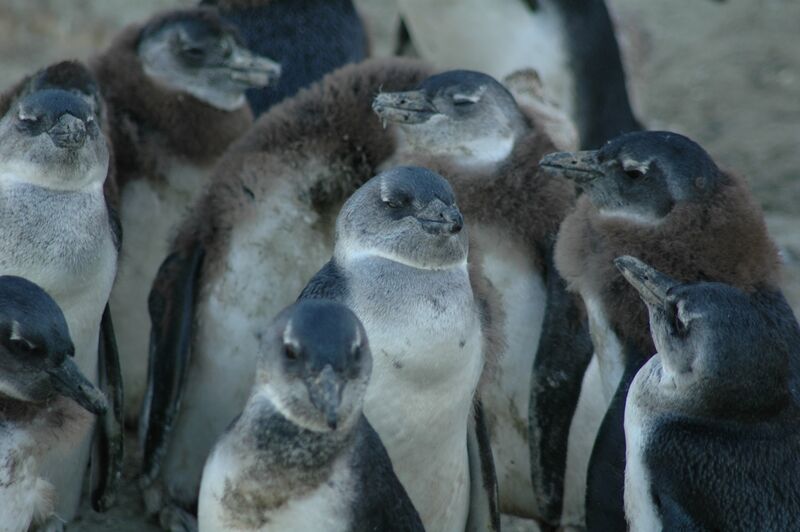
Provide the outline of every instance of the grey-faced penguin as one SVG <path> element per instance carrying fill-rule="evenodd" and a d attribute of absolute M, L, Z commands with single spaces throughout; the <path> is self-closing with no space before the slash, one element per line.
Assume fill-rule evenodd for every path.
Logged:
<path fill-rule="evenodd" d="M 387 164 L 419 164 L 437 170 L 451 182 L 470 227 L 471 242 L 479 253 L 471 253 L 471 260 L 496 295 L 490 312 L 498 338 L 497 365 L 481 387 L 499 485 L 501 511 L 534 518 L 555 526 L 582 524 L 582 489 L 573 486 L 575 475 L 567 471 L 570 428 L 583 376 L 591 356 L 591 344 L 578 302 L 569 294 L 553 265 L 552 248 L 558 226 L 574 203 L 573 187 L 565 180 L 550 177 L 538 169 L 538 160 L 555 146 L 537 111 L 519 105 L 506 88 L 487 74 L 457 70 L 431 76 L 413 91 L 379 93 L 372 105 L 382 120 L 391 124 L 400 146 Z"/>
<path fill-rule="evenodd" d="M 92 424 L 92 414 L 99 415 L 105 412 L 107 403 L 102 393 L 83 375 L 73 359 L 75 352 L 64 315 L 54 300 L 37 285 L 23 278 L 0 275 L 0 520 L 3 530 L 13 532 L 60 529 L 63 523 L 55 507 L 55 501 L 61 496 L 54 485 L 42 475 L 42 463 L 50 450 L 69 439 L 77 447 L 84 431 Z"/>
<path fill-rule="evenodd" d="M 420 532 L 424 530 L 418 514 L 394 473 L 390 459 L 378 436 L 361 411 L 372 367 L 372 357 L 364 328 L 352 311 L 338 303 L 320 300 L 305 300 L 285 309 L 262 334 L 255 384 L 242 414 L 221 438 L 207 460 L 203 475 L 198 506 L 199 531 L 206 532 L 235 530 L 244 531 L 387 531 Z"/>
<path fill-rule="evenodd" d="M 319 80 L 325 75 L 346 64 L 358 62 L 366 58 L 369 52 L 365 28 L 351 0 L 306 0 L 302 2 L 291 0 L 202 0 L 201 4 L 215 5 L 223 17 L 238 28 L 247 46 L 255 52 L 272 58 L 283 65 L 283 74 L 278 82 L 265 88 L 247 90 L 247 98 L 255 115 L 259 116 L 277 103 Z"/>
<path fill-rule="evenodd" d="M 486 530 L 497 526 L 494 475 L 488 474 L 492 462 L 476 390 L 483 370 L 489 335 L 480 304 L 473 290 L 468 267 L 468 236 L 451 187 L 440 175 L 419 167 L 396 167 L 372 178 L 346 201 L 337 219 L 333 258 L 313 277 L 299 297 L 333 299 L 350 307 L 362 322 L 375 352 L 373 372 L 364 401 L 364 412 L 385 445 L 397 473 L 428 530 Z"/>
<path fill-rule="evenodd" d="M 143 480 L 151 512 L 163 507 L 191 509 L 197 496 L 203 464 L 213 444 L 245 405 L 256 364 L 257 344 L 249 328 L 265 315 L 274 315 L 291 302 L 332 254 L 335 215 L 347 196 L 376 173 L 377 166 L 392 154 L 396 144 L 390 133 L 382 129 L 371 108 L 371 100 L 381 86 L 391 91 L 415 85 L 429 75 L 428 68 L 416 61 L 393 59 L 368 61 L 343 68 L 263 115 L 249 132 L 228 151 L 219 164 L 208 190 L 181 228 L 169 256 L 160 269 L 148 301 L 153 327 L 147 392 L 144 403 L 140 434 L 144 451 Z"/>
<path fill-rule="evenodd" d="M 0 273 L 25 277 L 38 284 L 50 294 L 63 311 L 75 346 L 75 363 L 83 375 L 103 388 L 112 405 L 99 424 L 98 452 L 92 462 L 96 472 L 92 500 L 95 508 L 105 508 L 113 502 L 114 490 L 120 478 L 122 443 L 120 411 L 122 402 L 119 367 L 107 302 L 115 274 L 119 239 L 119 226 L 104 194 L 104 184 L 109 168 L 109 152 L 101 125 L 103 120 L 102 101 L 89 71 L 79 63 L 67 62 L 52 66 L 34 75 L 4 98 L 5 107 L 0 124 L 0 239 L 3 251 L 0 255 Z M 55 486 L 57 514 L 65 521 L 71 520 L 78 506 L 95 420 L 89 419 L 73 437 L 55 442 L 42 461 L 42 475 Z"/>
<path fill-rule="evenodd" d="M 125 418 L 130 425 L 137 419 L 146 384 L 149 319 L 147 312 L 147 295 L 159 266 L 167 254 L 169 241 L 177 224 L 207 185 L 213 165 L 228 145 L 247 129 L 253 121 L 244 97 L 245 89 L 266 85 L 274 81 L 280 70 L 277 64 L 246 49 L 234 27 L 226 23 L 211 9 L 189 9 L 162 13 L 122 31 L 109 48 L 91 62 L 109 107 L 116 179 L 119 189 L 119 211 L 125 237 L 121 251 L 120 267 L 111 298 L 111 308 L 115 315 L 126 395 Z"/>
<path fill-rule="evenodd" d="M 761 211 L 741 177 L 720 170 L 708 154 L 692 140 L 671 132 L 645 132 L 622 135 L 597 151 L 549 154 L 541 164 L 559 175 L 573 179 L 585 192 L 560 228 L 555 254 L 556 266 L 574 291 L 582 296 L 587 309 L 595 354 L 586 376 L 579 409 L 584 405 L 609 406 L 592 452 L 587 491 L 587 526 L 599 530 L 624 530 L 623 495 L 624 446 L 623 415 L 625 396 L 630 380 L 655 349 L 648 331 L 646 307 L 614 266 L 613 260 L 620 255 L 634 255 L 682 282 L 712 280 L 726 283 L 748 292 L 763 285 L 775 286 L 780 264 L 776 248 L 768 236 Z"/>
<path fill-rule="evenodd" d="M 437 0 L 398 0 L 401 16 L 411 42 L 421 57 L 442 69 L 467 68 L 485 72 L 499 79 L 519 69 L 534 68 L 541 76 L 548 93 L 577 123 L 581 148 L 595 148 L 621 133 L 642 129 L 631 108 L 626 85 L 625 73 L 613 25 L 604 0 L 472 0 L 460 2 Z"/>
<path fill-rule="evenodd" d="M 775 287 L 747 293 L 729 285 L 718 283 L 680 283 L 635 258 L 626 255 L 615 262 L 648 307 L 650 328 L 657 352 L 637 373 L 629 389 L 625 410 L 626 463 L 625 474 L 625 510 L 631 531 L 676 530 L 795 530 L 800 528 L 800 468 L 797 458 L 800 447 L 800 408 L 797 401 L 800 355 L 800 327 L 782 294 Z"/>

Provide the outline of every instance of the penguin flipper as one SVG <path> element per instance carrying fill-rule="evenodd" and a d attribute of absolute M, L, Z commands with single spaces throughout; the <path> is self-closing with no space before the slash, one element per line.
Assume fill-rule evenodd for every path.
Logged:
<path fill-rule="evenodd" d="M 468 518 L 465 530 L 469 532 L 488 531 L 500 531 L 500 520 L 498 487 L 488 431 L 481 401 L 477 396 L 474 401 L 473 412 L 468 425 L 467 446 L 469 461 L 470 483 L 470 501 Z"/>
<path fill-rule="evenodd" d="M 311 279 L 298 297 L 298 301 L 305 299 L 324 299 L 341 302 L 345 299 L 347 288 L 346 278 L 341 270 L 332 258 Z"/>
<path fill-rule="evenodd" d="M 198 241 L 188 248 L 171 253 L 164 261 L 160 267 L 149 296 L 148 302 L 151 324 L 147 387 L 140 417 L 139 436 L 143 452 L 142 475 L 146 484 L 152 483 L 158 474 L 162 460 L 166 452 L 169 435 L 178 412 L 189 365 L 196 287 L 204 254 L 204 248 Z"/>
<path fill-rule="evenodd" d="M 100 331 L 98 361 L 99 387 L 106 397 L 109 406 L 106 412 L 98 418 L 98 429 L 96 434 L 91 463 L 92 474 L 91 504 L 94 510 L 100 512 L 106 511 L 114 504 L 121 479 L 124 454 L 124 438 L 123 421 L 124 401 L 123 386 L 118 352 L 109 305 L 107 304 L 103 312 Z"/>
<path fill-rule="evenodd" d="M 554 248 L 551 241 L 544 251 L 544 276 L 546 287 L 546 306 L 539 343 L 533 367 L 528 418 L 530 457 L 539 457 L 540 464 L 531 463 L 531 479 L 544 520 L 556 526 L 562 514 L 564 486 L 569 433 L 580 395 L 584 375 L 593 355 L 593 347 L 584 313 L 579 306 L 577 297 L 567 292 L 566 283 L 555 268 L 553 252 Z"/>

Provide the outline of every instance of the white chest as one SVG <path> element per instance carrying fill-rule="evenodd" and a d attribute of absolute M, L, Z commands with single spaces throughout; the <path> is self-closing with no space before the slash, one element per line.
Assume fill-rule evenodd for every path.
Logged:
<path fill-rule="evenodd" d="M 354 275 L 349 280 L 349 304 L 365 325 L 373 356 L 373 370 L 365 401 L 364 412 L 382 439 L 400 479 L 428 530 L 463 530 L 468 510 L 469 476 L 466 442 L 467 422 L 477 384 L 483 367 L 482 332 L 466 270 L 440 272 L 392 267 L 362 270 L 356 264 L 347 268 Z"/>
<path fill-rule="evenodd" d="M 592 294 L 582 294 L 588 315 L 589 327 L 594 349 L 594 356 L 597 357 L 606 400 L 610 401 L 616 390 L 624 372 L 625 366 L 624 354 L 621 342 L 611 327 L 606 315 L 600 298 Z"/>

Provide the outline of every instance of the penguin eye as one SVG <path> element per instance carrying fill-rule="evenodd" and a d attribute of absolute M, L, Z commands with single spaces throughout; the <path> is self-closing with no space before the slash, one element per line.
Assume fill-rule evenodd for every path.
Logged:
<path fill-rule="evenodd" d="M 355 346 L 352 353 L 353 357 L 354 362 L 360 362 L 362 357 L 362 350 L 361 346 Z"/>
<path fill-rule="evenodd" d="M 645 173 L 638 169 L 633 168 L 631 169 L 625 170 L 625 174 L 632 180 L 638 180 L 644 177 Z"/>
<path fill-rule="evenodd" d="M 477 97 L 464 95 L 462 94 L 454 94 L 452 98 L 453 105 L 458 106 L 468 106 L 475 103 L 480 99 Z"/>
<path fill-rule="evenodd" d="M 292 361 L 296 361 L 299 357 L 299 349 L 295 346 L 291 344 L 284 344 L 284 357 L 288 360 Z"/>
<path fill-rule="evenodd" d="M 404 207 L 408 203 L 408 199 L 403 197 L 392 197 L 384 200 L 384 202 L 389 208 L 396 209 Z"/>

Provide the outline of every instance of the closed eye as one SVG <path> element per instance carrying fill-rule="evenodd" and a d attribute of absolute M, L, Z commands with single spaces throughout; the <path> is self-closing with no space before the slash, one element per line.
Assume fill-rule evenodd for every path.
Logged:
<path fill-rule="evenodd" d="M 629 170 L 625 170 L 625 174 L 631 179 L 633 180 L 637 180 L 643 178 L 646 174 L 640 170 L 638 169 L 627 169 Z"/>

